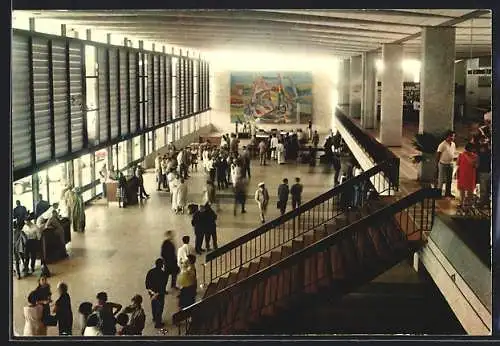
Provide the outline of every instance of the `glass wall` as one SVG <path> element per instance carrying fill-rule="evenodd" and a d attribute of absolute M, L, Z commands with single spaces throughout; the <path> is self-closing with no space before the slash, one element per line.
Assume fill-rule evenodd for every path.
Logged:
<path fill-rule="evenodd" d="M 13 183 L 13 207 L 16 207 L 15 201 L 18 200 L 22 203 L 20 204 L 24 206 L 30 211 L 33 211 L 33 193 L 32 176 L 28 176 Z"/>
<path fill-rule="evenodd" d="M 118 164 L 117 168 L 122 171 L 128 164 L 131 160 L 128 156 L 128 141 L 123 141 L 119 143 L 118 144 Z"/>
<path fill-rule="evenodd" d="M 132 161 L 134 161 L 139 160 L 142 156 L 142 143 L 141 136 L 137 136 L 132 139 L 133 146 L 132 155 Z"/>
<path fill-rule="evenodd" d="M 155 149 L 157 150 L 165 146 L 165 141 L 166 135 L 165 137 L 166 127 L 162 127 L 164 128 L 157 129 L 155 132 Z"/>
<path fill-rule="evenodd" d="M 98 76 L 97 72 L 98 68 L 96 58 L 96 47 L 89 45 L 85 45 L 85 72 L 86 94 L 87 125 L 87 130 L 89 145 L 93 145 L 96 143 L 97 137 L 98 94 Z"/>
<path fill-rule="evenodd" d="M 147 155 L 151 154 L 154 150 L 153 146 L 154 142 L 153 143 L 154 138 L 154 134 L 153 131 L 149 131 L 151 132 L 146 133 L 146 155 Z"/>
<path fill-rule="evenodd" d="M 51 167 L 45 172 L 47 172 L 49 195 L 49 203 L 55 203 L 60 201 L 62 194 L 62 192 L 69 182 L 70 184 L 69 177 L 69 172 L 68 172 L 71 163 L 62 163 Z"/>

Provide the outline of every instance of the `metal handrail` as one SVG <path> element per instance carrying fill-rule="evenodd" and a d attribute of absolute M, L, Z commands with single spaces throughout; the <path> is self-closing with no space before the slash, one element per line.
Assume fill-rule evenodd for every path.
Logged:
<path fill-rule="evenodd" d="M 314 220 L 314 208 L 327 202 L 329 207 L 329 200 L 352 190 L 354 186 L 361 184 L 365 182 L 372 183 L 371 181 L 376 175 L 388 170 L 395 169 L 399 169 L 398 161 L 392 159 L 384 162 L 354 177 L 309 201 L 305 203 L 298 208 L 290 211 L 279 217 L 238 238 L 206 255 L 206 262 L 204 265 L 203 282 L 206 286 L 206 269 L 209 265 L 209 282 L 210 282 L 240 267 L 270 251 L 285 244 L 316 227 L 325 223 L 342 214 L 338 213 L 328 218 L 329 210 L 326 219 L 324 213 Z M 283 226 L 281 230 L 285 230 L 285 224 L 291 220 L 292 222 L 293 234 L 287 237 L 283 234 L 277 234 L 278 241 L 274 240 L 274 247 L 268 247 L 264 244 L 265 251 L 262 251 L 262 246 L 259 247 L 261 251 L 257 252 L 257 245 L 254 249 L 254 255 L 247 256 L 247 249 L 243 250 L 243 246 L 248 243 L 267 233 L 277 229 L 277 227 Z M 313 209 L 313 224 L 315 220 L 318 223 L 304 229 L 298 230 L 300 223 L 306 224 L 303 215 L 310 212 Z M 215 265 L 215 276 L 213 262 L 229 252 L 229 259 L 220 265 L 223 268 L 218 276 L 217 274 L 218 270 L 217 262 Z M 231 251 L 239 248 L 240 251 L 232 256 Z M 389 184 L 387 188 L 391 192 L 392 184 Z M 245 260 L 242 257 L 250 257 Z M 236 259 L 238 254 L 239 260 Z M 261 239 L 258 240 L 262 243 Z"/>
<path fill-rule="evenodd" d="M 337 119 L 346 129 L 364 150 L 373 160 L 376 165 L 387 160 L 394 160 L 399 163 L 399 158 L 389 149 L 378 141 L 370 134 L 361 128 L 340 110 L 337 107 L 335 114 Z M 385 171 L 386 175 L 397 191 L 399 187 L 399 165 L 397 170 L 389 170 Z"/>
<path fill-rule="evenodd" d="M 418 204 L 421 204 L 422 211 L 428 211 L 426 217 L 428 229 L 432 229 L 432 225 L 434 221 L 432 216 L 429 223 L 428 214 L 434 215 L 435 209 L 435 205 L 434 200 L 441 195 L 440 189 L 428 188 L 424 188 L 419 190 L 388 206 L 384 207 L 373 213 L 355 222 L 348 225 L 318 241 L 263 269 L 217 292 L 213 295 L 190 306 L 178 312 L 173 315 L 173 322 L 180 327 L 180 323 L 187 320 L 200 311 L 205 306 L 216 306 L 215 302 L 223 303 L 225 298 L 244 291 L 249 288 L 254 287 L 259 283 L 284 270 L 291 268 L 310 256 L 327 250 L 333 245 L 346 238 L 353 232 L 367 229 L 375 224 L 393 219 L 398 214 L 411 207 L 415 210 Z M 405 234 L 408 238 L 418 231 L 420 240 L 423 227 L 410 234 Z M 425 201 L 431 199 L 433 203 L 427 203 L 427 208 L 423 209 L 426 205 Z"/>

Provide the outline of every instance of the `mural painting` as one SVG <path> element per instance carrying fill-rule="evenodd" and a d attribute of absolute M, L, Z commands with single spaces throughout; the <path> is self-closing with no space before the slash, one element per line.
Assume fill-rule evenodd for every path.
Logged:
<path fill-rule="evenodd" d="M 305 124 L 312 119 L 312 74 L 308 72 L 233 72 L 231 76 L 230 113 L 232 123 L 239 122 L 248 122 L 258 124 Z"/>

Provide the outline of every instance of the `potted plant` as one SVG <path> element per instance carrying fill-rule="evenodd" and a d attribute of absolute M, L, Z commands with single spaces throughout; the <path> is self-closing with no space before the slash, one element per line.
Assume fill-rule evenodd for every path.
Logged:
<path fill-rule="evenodd" d="M 429 183 L 435 181 L 436 171 L 436 162 L 435 160 L 437 149 L 442 140 L 443 135 L 439 134 L 423 132 L 424 133 L 417 133 L 412 142 L 413 147 L 421 153 L 411 157 L 413 163 L 419 164 L 418 177 L 417 179 L 422 182 Z"/>

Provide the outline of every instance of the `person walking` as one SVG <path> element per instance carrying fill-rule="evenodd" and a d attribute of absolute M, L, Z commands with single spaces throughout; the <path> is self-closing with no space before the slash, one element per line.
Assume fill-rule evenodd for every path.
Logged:
<path fill-rule="evenodd" d="M 181 287 L 179 298 L 179 309 L 182 309 L 191 305 L 195 303 L 197 285 L 196 270 L 195 266 L 196 258 L 194 255 L 188 255 L 188 261 L 184 262 L 181 268 L 181 272 L 179 276 L 179 283 Z"/>
<path fill-rule="evenodd" d="M 149 194 L 146 193 L 144 186 L 144 182 L 143 175 L 145 172 L 144 168 L 139 164 L 138 164 L 135 170 L 135 175 L 138 177 L 139 181 L 139 193 L 140 199 L 145 199 L 150 197 Z"/>
<path fill-rule="evenodd" d="M 66 283 L 60 282 L 57 287 L 57 289 L 60 297 L 56 300 L 54 310 L 55 317 L 57 321 L 60 336 L 65 335 L 67 336 L 72 335 L 73 315 L 71 305 L 71 299 L 68 293 L 68 287 Z"/>
<path fill-rule="evenodd" d="M 258 188 L 255 193 L 255 199 L 258 205 L 260 213 L 261 222 L 265 224 L 265 215 L 267 211 L 267 208 L 269 200 L 269 194 L 264 182 L 260 182 L 258 185 Z"/>
<path fill-rule="evenodd" d="M 277 160 L 278 164 L 282 164 L 285 163 L 285 148 L 283 143 L 284 142 L 280 140 L 277 145 L 276 148 L 276 152 Z"/>
<path fill-rule="evenodd" d="M 203 193 L 202 204 L 204 204 L 208 203 L 211 205 L 217 205 L 217 209 L 220 210 L 220 208 L 216 195 L 216 190 L 213 182 L 207 179 L 206 184 Z"/>
<path fill-rule="evenodd" d="M 169 230 L 165 232 L 165 239 L 162 244 L 161 249 L 161 256 L 164 262 L 164 269 L 166 277 L 167 283 L 170 276 L 171 278 L 171 289 L 177 289 L 177 285 L 176 283 L 178 274 L 180 270 L 177 264 L 176 251 L 175 246 L 173 242 L 173 231 Z"/>
<path fill-rule="evenodd" d="M 180 178 L 178 172 L 174 171 L 172 171 L 169 175 L 169 183 L 171 194 L 171 208 L 176 214 L 178 210 L 178 201 L 179 195 L 178 188 L 180 184 Z"/>
<path fill-rule="evenodd" d="M 43 305 L 38 303 L 39 299 L 36 290 L 35 291 L 30 292 L 27 298 L 28 304 L 27 306 L 24 306 L 23 311 L 25 322 L 24 327 L 23 336 L 47 336 L 47 328 L 43 321 L 44 311 Z"/>
<path fill-rule="evenodd" d="M 281 216 L 285 214 L 286 208 L 289 192 L 290 194 L 288 183 L 288 179 L 284 178 L 282 183 L 278 187 L 278 199 L 277 206 L 280 211 Z"/>
<path fill-rule="evenodd" d="M 277 160 L 277 153 L 276 151 L 279 141 L 276 135 L 277 134 L 273 134 L 271 139 L 270 142 L 271 155 L 271 159 L 276 160 Z"/>
<path fill-rule="evenodd" d="M 162 159 L 161 155 L 158 151 L 156 158 L 155 159 L 155 171 L 157 186 L 157 191 L 160 191 L 161 189 L 162 182 L 163 178 L 161 167 L 161 163 Z"/>
<path fill-rule="evenodd" d="M 312 131 L 312 120 L 309 120 L 308 123 L 307 132 L 308 136 L 308 140 L 311 141 L 312 139 L 313 134 Z"/>
<path fill-rule="evenodd" d="M 250 179 L 251 177 L 250 168 L 251 160 L 251 156 L 249 148 L 246 146 L 243 147 L 243 152 L 241 156 L 242 169 L 242 173 L 243 177 Z"/>
<path fill-rule="evenodd" d="M 216 225 L 217 215 L 211 207 L 209 203 L 206 203 L 202 208 L 202 219 L 205 226 L 205 240 L 206 250 L 209 251 L 211 250 L 210 244 L 210 240 L 212 240 L 213 248 L 216 249 L 218 248 L 217 242 Z"/>
<path fill-rule="evenodd" d="M 453 162 L 455 158 L 456 152 L 456 146 L 454 142 L 455 138 L 455 131 L 448 131 L 445 138 L 439 145 L 437 149 L 436 162 L 438 169 L 438 188 L 442 190 L 442 185 L 445 184 L 445 197 L 454 198 L 451 192 L 451 188 L 453 172 Z"/>
<path fill-rule="evenodd" d="M 317 148 L 317 147 L 319 143 L 319 135 L 317 131 L 318 130 L 315 130 L 313 135 L 312 138 L 312 142 L 314 147 Z"/>
<path fill-rule="evenodd" d="M 261 140 L 258 146 L 259 151 L 259 155 L 260 163 L 261 166 L 266 165 L 267 147 L 266 142 L 263 140 Z"/>
<path fill-rule="evenodd" d="M 162 186 L 164 190 L 165 188 L 168 192 L 168 184 L 167 175 L 169 171 L 169 162 L 166 156 L 167 155 L 164 155 L 161 160 L 160 165 L 161 176 Z"/>
<path fill-rule="evenodd" d="M 236 180 L 234 184 L 234 210 L 233 212 L 235 216 L 238 204 L 241 205 L 241 212 L 242 214 L 246 213 L 245 206 L 246 201 L 247 185 L 246 180 L 242 178 L 241 179 L 241 176 L 236 179 Z"/>
<path fill-rule="evenodd" d="M 459 154 L 457 162 L 457 170 L 456 174 L 457 178 L 457 188 L 460 194 L 460 201 L 457 207 L 459 208 L 469 206 L 469 201 L 476 187 L 476 169 L 478 165 L 477 155 L 473 151 L 473 144 L 469 143 L 465 146 L 465 151 Z"/>
<path fill-rule="evenodd" d="M 122 305 L 117 303 L 111 302 L 108 301 L 108 296 L 106 292 L 100 292 L 96 295 L 97 303 L 93 308 L 93 312 L 97 314 L 100 321 L 101 327 L 101 331 L 103 335 L 116 335 L 116 315 L 122 310 Z"/>
<path fill-rule="evenodd" d="M 129 333 L 129 335 L 142 335 L 143 330 L 145 326 L 145 322 L 146 318 L 144 310 L 142 306 L 143 299 L 141 295 L 137 294 L 130 299 L 132 304 L 126 307 L 122 312 L 126 314 L 130 314 L 129 320 L 127 325 Z"/>
<path fill-rule="evenodd" d="M 184 180 L 185 179 L 181 177 L 179 180 L 179 183 L 176 190 L 177 192 L 177 201 L 176 199 L 177 206 L 176 213 L 184 214 L 186 205 L 187 203 L 188 187 Z"/>
<path fill-rule="evenodd" d="M 99 172 L 99 178 L 102 188 L 102 196 L 103 198 L 107 198 L 107 192 L 106 183 L 108 179 L 108 173 L 106 164 L 104 164 Z"/>
<path fill-rule="evenodd" d="M 153 318 L 155 325 L 153 326 L 157 329 L 164 327 L 165 323 L 164 325 L 162 318 L 164 307 L 166 290 L 165 289 L 167 282 L 167 277 L 163 269 L 164 262 L 162 258 L 158 258 L 155 262 L 155 267 L 149 270 L 146 276 L 145 285 L 151 300 L 151 305 Z"/>
<path fill-rule="evenodd" d="M 118 186 L 118 196 L 117 194 L 119 208 L 125 208 L 127 203 L 127 184 L 126 179 L 122 172 L 119 173 Z"/>
<path fill-rule="evenodd" d="M 40 251 L 41 229 L 34 223 L 32 219 L 28 218 L 24 227 L 23 231 L 26 235 L 27 240 L 26 242 L 25 257 L 25 261 L 26 267 L 29 271 L 30 266 L 31 268 L 31 272 L 34 274 L 37 255 Z M 31 266 L 30 265 L 31 261 Z"/>
<path fill-rule="evenodd" d="M 479 182 L 480 188 L 480 196 L 479 205 L 482 207 L 490 207 L 490 197 L 491 191 L 490 187 L 491 181 L 491 151 L 489 143 L 485 143 L 480 146 L 478 157 L 478 163 L 477 174 Z"/>
<path fill-rule="evenodd" d="M 29 271 L 28 268 L 28 263 L 26 259 L 27 247 L 28 239 L 26 234 L 18 224 L 15 224 L 13 234 L 13 252 L 17 278 L 21 280 L 21 273 L 20 264 L 22 261 L 23 269 L 23 273 L 27 276 Z"/>
<path fill-rule="evenodd" d="M 23 206 L 19 200 L 16 200 L 16 206 L 13 210 L 13 214 L 12 215 L 15 220 L 16 220 L 17 224 L 20 228 L 21 230 L 24 226 L 25 220 L 27 219 L 29 214 L 26 208 L 26 207 Z"/>
<path fill-rule="evenodd" d="M 301 204 L 303 187 L 301 183 L 300 182 L 300 178 L 296 176 L 295 180 L 295 184 L 290 188 L 290 193 L 292 197 L 292 208 L 294 209 L 298 208 Z"/>

